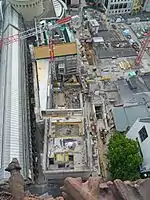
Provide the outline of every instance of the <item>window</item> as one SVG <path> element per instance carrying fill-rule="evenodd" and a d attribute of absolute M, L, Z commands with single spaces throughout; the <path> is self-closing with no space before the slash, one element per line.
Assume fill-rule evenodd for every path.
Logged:
<path fill-rule="evenodd" d="M 49 158 L 49 165 L 54 164 L 54 158 Z"/>
<path fill-rule="evenodd" d="M 123 3 L 123 8 L 127 8 L 127 3 L 125 3 L 124 5 Z"/>
<path fill-rule="evenodd" d="M 73 155 L 69 155 L 69 161 L 74 161 L 74 156 Z"/>
<path fill-rule="evenodd" d="M 115 9 L 118 9 L 118 4 L 115 4 Z"/>
<path fill-rule="evenodd" d="M 143 159 L 143 155 L 140 145 L 138 138 L 138 136 L 136 139 L 139 150 L 140 154 L 142 157 Z"/>
<path fill-rule="evenodd" d="M 110 6 L 110 9 L 113 9 L 114 4 Z"/>
<path fill-rule="evenodd" d="M 145 126 L 144 125 L 140 131 L 139 130 L 139 135 L 142 143 L 148 136 Z"/>
<path fill-rule="evenodd" d="M 65 163 L 60 163 L 62 164 L 58 164 L 58 168 L 65 168 Z"/>
<path fill-rule="evenodd" d="M 122 8 L 123 6 L 122 2 L 119 6 L 119 8 Z"/>

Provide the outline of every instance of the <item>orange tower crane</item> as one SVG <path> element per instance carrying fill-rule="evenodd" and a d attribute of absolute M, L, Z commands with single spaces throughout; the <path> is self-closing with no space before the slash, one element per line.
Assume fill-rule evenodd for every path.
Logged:
<path fill-rule="evenodd" d="M 139 52 L 137 57 L 136 58 L 135 63 L 136 65 L 140 65 L 143 57 L 146 49 L 150 42 L 150 32 L 149 32 L 145 35 L 147 36 L 142 45 L 141 44 L 141 48 Z"/>

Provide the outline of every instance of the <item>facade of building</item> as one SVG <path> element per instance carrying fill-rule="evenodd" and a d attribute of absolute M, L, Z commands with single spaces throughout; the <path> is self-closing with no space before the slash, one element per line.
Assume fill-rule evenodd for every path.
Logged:
<path fill-rule="evenodd" d="M 21 13 L 25 21 L 31 21 L 36 17 L 42 14 L 43 12 L 43 0 L 22 0 L 24 1 L 16 0 L 9 0 L 9 1 L 11 4 L 15 9 L 16 10 L 20 13 Z"/>
<path fill-rule="evenodd" d="M 116 14 L 120 15 L 126 13 L 131 13 L 133 4 L 133 0 L 127 0 L 129 1 L 125 0 L 106 0 L 105 2 L 105 6 L 107 9 L 107 14 L 110 15 L 118 15 Z"/>
<path fill-rule="evenodd" d="M 30 61 L 28 55 L 27 56 L 28 49 L 25 41 L 17 41 L 8 45 L 4 45 L 1 51 L 1 58 L 0 77 L 0 134 L 0 180 L 3 180 L 9 178 L 9 173 L 5 171 L 5 167 L 6 168 L 13 158 L 17 158 L 22 168 L 22 173 L 25 178 L 32 178 L 33 172 L 33 166 L 32 159 L 33 161 L 31 134 L 31 126 L 30 121 L 31 117 L 30 112 L 30 98 L 28 95 L 28 84 L 30 84 L 27 77 L 28 71 L 28 65 Z M 5 18 L 3 30 L 3 37 L 9 37 L 7 36 L 18 34 L 20 28 L 24 27 L 22 18 L 10 5 L 6 5 L 6 9 L 4 14 Z"/>
<path fill-rule="evenodd" d="M 141 172 L 145 171 L 146 172 L 150 171 L 150 144 L 150 118 L 138 118 L 127 133 L 127 137 L 133 139 L 137 141 L 139 145 L 141 154 L 143 158 L 143 162 L 141 170 Z"/>

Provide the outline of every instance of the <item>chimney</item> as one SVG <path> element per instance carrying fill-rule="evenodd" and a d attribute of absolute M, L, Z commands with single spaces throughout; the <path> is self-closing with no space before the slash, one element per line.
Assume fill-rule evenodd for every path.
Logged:
<path fill-rule="evenodd" d="M 17 159 L 18 158 L 13 158 L 12 161 L 5 170 L 6 171 L 10 172 L 10 176 L 11 175 L 9 179 L 9 186 L 11 194 L 16 200 L 20 200 L 24 199 L 24 181 L 23 177 L 20 172 L 21 168 L 19 163 Z"/>

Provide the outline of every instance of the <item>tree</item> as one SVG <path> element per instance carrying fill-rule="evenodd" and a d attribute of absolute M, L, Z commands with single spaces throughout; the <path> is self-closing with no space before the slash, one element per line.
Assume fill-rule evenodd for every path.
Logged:
<path fill-rule="evenodd" d="M 113 179 L 130 180 L 135 180 L 139 178 L 140 176 L 139 171 L 139 167 L 142 162 L 142 158 L 140 155 L 138 146 L 136 141 L 129 139 L 123 134 L 117 132 L 112 136 L 111 136 L 108 147 L 108 166 L 110 174 Z"/>

